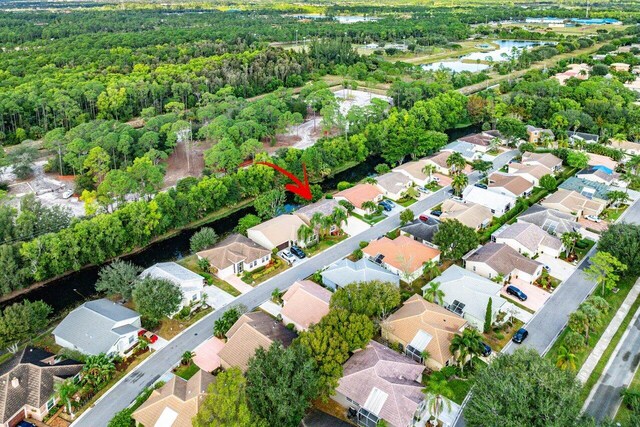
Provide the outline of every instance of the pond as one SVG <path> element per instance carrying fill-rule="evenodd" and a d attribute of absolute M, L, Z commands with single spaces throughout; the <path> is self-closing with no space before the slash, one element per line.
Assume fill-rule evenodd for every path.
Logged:
<path fill-rule="evenodd" d="M 459 61 L 441 61 L 432 63 L 427 65 L 423 65 L 422 68 L 427 71 L 435 71 L 441 69 L 447 69 L 456 72 L 461 72 L 465 71 L 474 72 L 478 72 L 490 68 L 490 66 L 486 64 L 480 63 L 467 63 L 457 60 Z"/>

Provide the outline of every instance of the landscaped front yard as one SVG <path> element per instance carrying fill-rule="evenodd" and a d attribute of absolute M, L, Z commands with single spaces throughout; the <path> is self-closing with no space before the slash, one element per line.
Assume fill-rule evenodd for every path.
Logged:
<path fill-rule="evenodd" d="M 511 339 L 514 333 L 523 326 L 523 322 L 515 318 L 513 318 L 510 322 L 506 322 L 499 326 L 494 326 L 489 333 L 483 334 L 484 342 L 489 345 L 494 352 L 500 352 Z"/>
<path fill-rule="evenodd" d="M 615 222 L 622 214 L 628 207 L 628 205 L 622 205 L 622 206 L 615 208 L 608 208 L 604 210 L 600 216 L 601 218 L 602 219 L 610 223 Z"/>
<path fill-rule="evenodd" d="M 316 244 L 311 247 L 304 248 L 307 254 L 307 256 L 312 256 L 327 249 L 344 240 L 348 237 L 345 233 L 338 236 L 329 236 L 321 240 Z"/>
<path fill-rule="evenodd" d="M 242 281 L 252 286 L 256 286 L 261 283 L 271 278 L 285 270 L 289 267 L 287 263 L 278 257 L 273 256 L 271 262 L 267 266 L 259 268 L 250 272 L 245 272 L 242 277 Z"/>
<path fill-rule="evenodd" d="M 207 284 L 210 285 L 215 286 L 235 297 L 239 296 L 240 292 L 232 286 L 226 282 L 222 280 L 213 274 L 205 271 L 199 266 L 198 261 L 197 255 L 196 254 L 183 258 L 176 262 L 179 264 L 195 273 L 200 275 L 204 277 Z"/>

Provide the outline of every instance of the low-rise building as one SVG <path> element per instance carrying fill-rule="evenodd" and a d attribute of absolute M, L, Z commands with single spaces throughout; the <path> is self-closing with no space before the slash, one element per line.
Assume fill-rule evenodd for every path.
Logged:
<path fill-rule="evenodd" d="M 488 208 L 494 217 L 499 217 L 503 215 L 515 205 L 516 198 L 511 196 L 487 189 L 481 188 L 473 185 L 466 187 L 462 194 L 462 198 L 467 202 L 479 204 Z"/>
<path fill-rule="evenodd" d="M 436 370 L 453 363 L 453 356 L 449 348 L 453 337 L 463 331 L 467 325 L 467 321 L 460 316 L 434 303 L 428 302 L 420 295 L 414 294 L 395 312 L 388 317 L 381 325 L 381 336 L 388 341 L 401 344 L 405 354 L 414 360 Z M 428 359 L 424 359 L 425 351 L 429 353 Z"/>
<path fill-rule="evenodd" d="M 490 242 L 464 257 L 465 264 L 465 268 L 489 279 L 494 279 L 499 276 L 502 276 L 506 282 L 516 279 L 531 284 L 541 275 L 543 266 L 544 265 L 521 254 L 517 251 L 508 245 Z"/>
<path fill-rule="evenodd" d="M 640 143 L 628 141 L 627 140 L 617 139 L 612 138 L 608 141 L 610 141 L 612 147 L 620 150 L 624 152 L 629 155 L 640 155 Z"/>
<path fill-rule="evenodd" d="M 543 254 L 547 254 L 556 257 L 560 256 L 564 248 L 562 241 L 558 238 L 549 234 L 537 225 L 523 222 L 512 224 L 503 229 L 498 230 L 492 237 L 492 241 L 499 243 L 503 243 L 511 247 L 520 253 L 528 256 L 532 256 Z"/>
<path fill-rule="evenodd" d="M 618 184 L 619 174 L 616 173 L 611 169 L 605 166 L 600 165 L 596 166 L 590 166 L 580 171 L 576 175 L 575 177 L 598 183 L 609 185 Z"/>
<path fill-rule="evenodd" d="M 555 135 L 550 129 L 540 128 L 534 126 L 528 125 L 526 128 L 527 133 L 529 138 L 528 139 L 529 143 L 536 144 L 540 143 L 544 138 L 546 138 L 551 141 L 555 140 Z"/>
<path fill-rule="evenodd" d="M 493 140 L 498 140 L 499 144 L 502 144 L 503 140 L 502 135 L 497 131 L 484 131 L 480 133 L 472 134 L 463 137 L 458 139 L 458 141 L 466 142 L 474 145 L 474 151 L 482 153 L 488 152 Z"/>
<path fill-rule="evenodd" d="M 399 275 L 407 282 L 412 282 L 422 274 L 423 266 L 426 262 L 432 261 L 437 262 L 440 258 L 440 251 L 431 247 L 422 244 L 406 236 L 400 236 L 392 240 L 385 236 L 373 241 L 363 249 L 363 254 L 373 262 L 382 266 L 392 272 Z"/>
<path fill-rule="evenodd" d="M 276 248 L 280 250 L 288 248 L 293 245 L 305 246 L 305 242 L 298 240 L 298 231 L 302 225 L 306 225 L 302 219 L 298 216 L 290 214 L 284 214 L 271 219 L 248 229 L 247 234 L 248 238 L 265 248 L 271 250 Z"/>
<path fill-rule="evenodd" d="M 103 353 L 109 355 L 118 355 L 122 356 L 126 354 L 137 345 L 137 334 L 141 329 L 141 319 L 138 313 L 121 305 L 106 299 L 99 299 L 86 302 L 69 313 L 56 327 L 53 331 L 56 344 L 89 355 L 97 355 Z"/>
<path fill-rule="evenodd" d="M 336 289 L 341 288 L 351 283 L 359 282 L 378 281 L 392 283 L 399 286 L 399 276 L 383 267 L 366 258 L 363 258 L 355 262 L 348 259 L 341 260 L 331 265 L 325 270 L 321 272 L 322 284 L 331 289 Z"/>
<path fill-rule="evenodd" d="M 441 220 L 457 220 L 461 223 L 475 230 L 478 230 L 489 225 L 493 217 L 490 209 L 482 205 L 470 202 L 463 203 L 450 199 L 446 199 L 442 205 L 442 213 L 440 217 Z"/>
<path fill-rule="evenodd" d="M 329 305 L 332 293 L 328 290 L 313 282 L 308 280 L 301 280 L 295 282 L 282 297 L 283 305 L 281 312 L 282 319 L 285 325 L 293 324 L 297 331 L 306 331 L 311 325 L 316 324 L 329 312 Z"/>
<path fill-rule="evenodd" d="M 316 202 L 303 206 L 292 213 L 296 215 L 302 219 L 307 225 L 311 225 L 312 219 L 316 214 L 325 217 L 331 216 L 336 210 L 341 210 L 346 212 L 346 209 L 334 198 L 329 199 L 323 198 Z M 329 233 L 334 234 L 340 231 L 337 225 L 332 225 Z"/>
<path fill-rule="evenodd" d="M 521 163 L 525 165 L 541 165 L 555 172 L 559 171 L 562 167 L 562 159 L 550 153 L 538 153 L 527 152 L 523 153 Z"/>
<path fill-rule="evenodd" d="M 508 173 L 513 175 L 520 176 L 526 179 L 530 182 L 534 184 L 534 186 L 539 186 L 539 181 L 543 176 L 548 175 L 553 175 L 553 171 L 545 166 L 539 164 L 537 165 L 527 165 L 520 163 L 510 163 L 508 166 Z"/>
<path fill-rule="evenodd" d="M 602 202 L 608 204 L 608 194 L 610 190 L 609 185 L 580 178 L 574 176 L 566 180 L 560 184 L 559 188 L 570 191 L 574 191 L 590 199 Z"/>
<path fill-rule="evenodd" d="M 394 172 L 402 173 L 403 174 L 412 180 L 415 185 L 423 187 L 431 181 L 429 175 L 424 173 L 424 168 L 427 163 L 427 159 L 421 159 L 419 160 L 407 162 L 393 169 Z"/>
<path fill-rule="evenodd" d="M 448 144 L 441 149 L 441 151 L 456 152 L 461 154 L 464 159 L 468 162 L 472 162 L 482 157 L 482 153 L 475 150 L 476 146 L 468 142 L 458 140 Z"/>
<path fill-rule="evenodd" d="M 566 213 L 579 216 L 577 217 L 591 215 L 596 216 L 600 215 L 606 206 L 606 203 L 591 199 L 575 191 L 570 191 L 561 188 L 540 202 L 541 205 L 547 207 Z"/>
<path fill-rule="evenodd" d="M 488 190 L 514 198 L 521 197 L 529 197 L 533 189 L 534 185 L 533 183 L 521 176 L 505 174 L 505 173 L 496 172 L 488 176 Z"/>
<path fill-rule="evenodd" d="M 266 266 L 271 261 L 271 251 L 265 248 L 246 237 L 237 233 L 229 236 L 211 248 L 198 252 L 197 255 L 199 259 L 206 259 L 214 269 L 216 275 L 223 279 L 229 276 L 242 274 L 243 272 L 252 271 L 258 268 Z"/>
<path fill-rule="evenodd" d="M 166 262 L 162 263 L 158 263 L 146 269 L 140 274 L 140 278 L 147 278 L 147 277 L 166 280 L 178 286 L 181 292 L 183 298 L 179 308 L 176 312 L 180 311 L 182 308 L 191 306 L 199 301 L 203 299 L 204 282 L 204 278 L 197 274 L 174 262 Z"/>
<path fill-rule="evenodd" d="M 580 232 L 583 228 L 581 224 L 576 221 L 577 216 L 569 214 L 550 208 L 545 207 L 539 204 L 534 204 L 522 214 L 517 217 L 517 222 L 534 224 L 538 226 L 548 233 L 554 235 L 559 236 L 565 233 L 572 232 Z"/>
<path fill-rule="evenodd" d="M 607 156 L 597 154 L 593 153 L 587 153 L 589 158 L 588 163 L 589 166 L 604 166 L 614 171 L 617 167 L 619 163 Z"/>
<path fill-rule="evenodd" d="M 339 200 L 337 201 L 344 200 L 354 206 L 354 212 L 361 215 L 367 214 L 369 212 L 362 208 L 363 203 L 368 202 L 376 203 L 382 200 L 383 196 L 383 192 L 375 185 L 366 183 L 358 184 L 350 188 L 340 191 L 334 195 L 334 199 Z"/>
<path fill-rule="evenodd" d="M 570 131 L 568 133 L 568 137 L 570 144 L 581 143 L 597 143 L 599 140 L 599 135 L 582 132 Z"/>
<path fill-rule="evenodd" d="M 379 190 L 382 191 L 383 195 L 393 200 L 398 200 L 403 197 L 406 190 L 413 185 L 412 179 L 403 173 L 391 171 L 376 178 L 376 184 Z"/>
<path fill-rule="evenodd" d="M 420 217 L 411 222 L 399 228 L 401 235 L 406 235 L 421 243 L 434 248 L 438 248 L 433 242 L 433 238 L 439 229 L 440 221 L 430 216 L 422 215 Z"/>

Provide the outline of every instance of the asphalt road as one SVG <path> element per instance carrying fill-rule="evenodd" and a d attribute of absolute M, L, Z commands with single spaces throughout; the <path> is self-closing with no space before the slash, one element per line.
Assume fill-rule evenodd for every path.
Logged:
<path fill-rule="evenodd" d="M 362 233 L 349 238 L 330 248 L 266 281 L 249 292 L 241 295 L 235 299 L 233 303 L 211 313 L 176 337 L 164 348 L 154 353 L 126 376 L 97 401 L 93 407 L 84 413 L 73 423 L 73 427 L 95 427 L 106 426 L 115 413 L 129 406 L 145 387 L 152 385 L 158 378 L 178 364 L 184 351 L 193 349 L 212 336 L 213 323 L 231 306 L 241 304 L 251 309 L 256 307 L 269 299 L 274 289 L 286 290 L 294 281 L 305 278 L 320 269 L 348 255 L 358 248 L 360 241 L 369 241 L 385 234 L 400 225 L 399 212 L 376 224 Z M 446 187 L 413 204 L 410 209 L 417 215 L 443 202 L 448 196 Z M 514 150 L 498 156 L 494 161 L 494 168 L 498 169 L 508 162 L 515 154 Z M 469 183 L 474 184 L 481 176 L 475 172 L 469 175 Z"/>

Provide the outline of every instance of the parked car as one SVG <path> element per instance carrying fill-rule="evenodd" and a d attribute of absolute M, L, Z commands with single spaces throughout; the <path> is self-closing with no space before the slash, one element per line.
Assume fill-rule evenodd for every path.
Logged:
<path fill-rule="evenodd" d="M 589 215 L 585 216 L 586 219 L 594 222 L 598 223 L 602 221 L 598 216 L 592 215 Z"/>
<path fill-rule="evenodd" d="M 62 193 L 62 198 L 64 199 L 68 199 L 72 197 L 73 193 L 73 191 L 71 190 L 67 190 Z"/>
<path fill-rule="evenodd" d="M 396 205 L 393 201 L 389 200 L 383 200 L 383 202 L 384 202 L 388 205 L 393 209 L 393 208 L 397 206 Z"/>
<path fill-rule="evenodd" d="M 440 182 L 440 178 L 436 176 L 432 176 L 430 181 L 433 182 L 439 183 Z"/>
<path fill-rule="evenodd" d="M 292 245 L 289 251 L 299 258 L 302 259 L 306 257 L 306 253 L 298 246 L 296 245 Z"/>
<path fill-rule="evenodd" d="M 526 301 L 528 296 L 524 293 L 518 288 L 512 285 L 511 285 L 507 287 L 506 292 L 508 294 L 516 297 L 521 301 Z"/>
<path fill-rule="evenodd" d="M 377 204 L 382 207 L 385 211 L 391 211 L 393 208 L 386 202 L 388 201 L 382 201 Z"/>
<path fill-rule="evenodd" d="M 148 342 L 152 344 L 156 342 L 158 340 L 158 336 L 155 334 L 151 332 L 144 329 L 138 331 L 138 337 L 144 337 Z"/>
<path fill-rule="evenodd" d="M 442 211 L 438 210 L 432 210 L 430 213 L 432 216 L 439 217 L 442 215 Z"/>
<path fill-rule="evenodd" d="M 464 201 L 461 197 L 454 195 L 451 198 L 452 200 L 463 203 Z"/>
<path fill-rule="evenodd" d="M 286 251 L 282 251 L 280 255 L 282 259 L 286 261 L 287 263 L 291 265 L 292 264 L 295 262 L 295 258 L 293 254 L 291 252 L 284 250 Z"/>
<path fill-rule="evenodd" d="M 544 265 L 543 268 L 548 272 L 550 272 L 551 268 L 549 265 Z"/>
<path fill-rule="evenodd" d="M 423 187 L 417 187 L 418 191 L 425 194 L 431 194 L 431 190 L 428 189 Z"/>
<path fill-rule="evenodd" d="M 36 427 L 36 425 L 30 422 L 23 420 L 24 421 L 20 421 L 16 426 L 17 427 Z"/>
<path fill-rule="evenodd" d="M 520 344 L 526 339 L 528 335 L 528 331 L 526 329 L 522 328 L 516 332 L 512 338 L 512 341 L 515 343 Z"/>
<path fill-rule="evenodd" d="M 489 345 L 483 342 L 482 344 L 483 346 L 482 356 L 485 357 L 491 356 L 492 350 Z"/>
<path fill-rule="evenodd" d="M 487 185 L 481 183 L 478 183 L 474 184 L 474 186 L 482 189 L 486 189 L 488 188 Z"/>
<path fill-rule="evenodd" d="M 424 222 L 428 222 L 429 219 L 428 216 L 423 214 L 419 216 L 419 220 Z"/>

